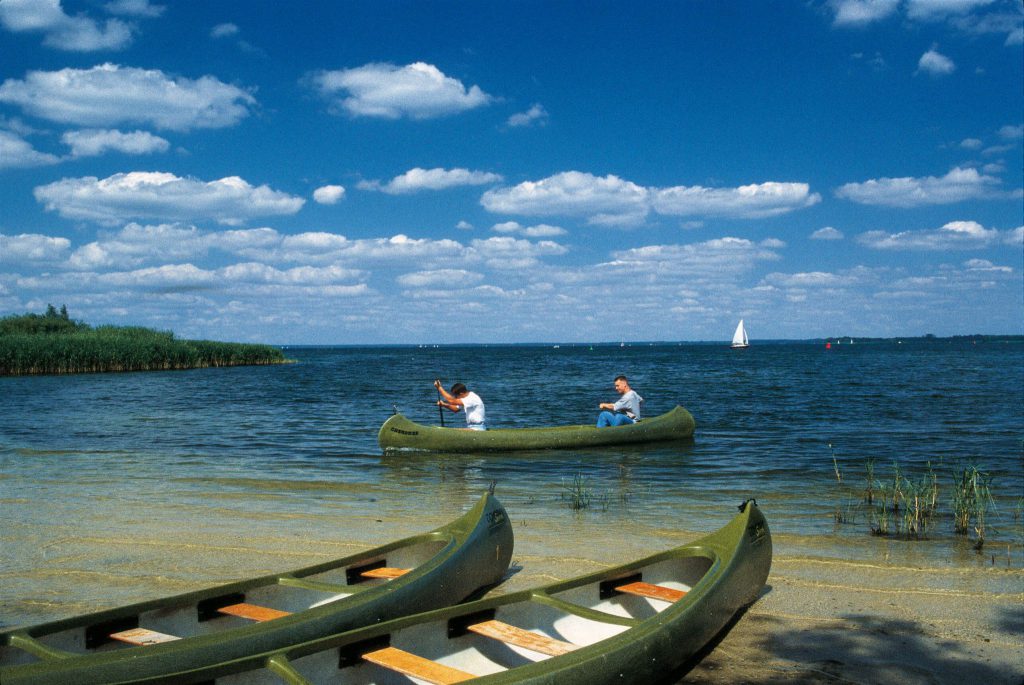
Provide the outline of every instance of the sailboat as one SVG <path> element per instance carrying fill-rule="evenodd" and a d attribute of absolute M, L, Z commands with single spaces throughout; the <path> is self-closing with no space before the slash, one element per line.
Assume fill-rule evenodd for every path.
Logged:
<path fill-rule="evenodd" d="M 749 347 L 749 340 L 745 329 L 743 320 L 741 318 L 732 339 L 731 347 L 735 349 L 740 349 Z"/>

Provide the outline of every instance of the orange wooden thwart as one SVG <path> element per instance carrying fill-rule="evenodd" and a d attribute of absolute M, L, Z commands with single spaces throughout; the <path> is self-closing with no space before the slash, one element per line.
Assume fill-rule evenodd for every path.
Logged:
<path fill-rule="evenodd" d="M 615 589 L 621 592 L 662 600 L 671 603 L 680 599 L 687 594 L 683 591 L 643 582 L 634 582 L 619 586 Z"/>
<path fill-rule="evenodd" d="M 360 575 L 367 578 L 371 578 L 392 579 L 397 578 L 409 572 L 409 569 L 385 567 L 374 568 L 363 572 Z"/>
<path fill-rule="evenodd" d="M 393 647 L 386 647 L 362 655 L 363 659 L 370 662 L 412 677 L 437 685 L 450 685 L 472 679 L 477 677 L 469 673 L 450 667 Z"/>
<path fill-rule="evenodd" d="M 577 645 L 559 640 L 495 620 L 489 620 L 480 623 L 468 626 L 468 630 L 474 633 L 551 656 L 557 656 L 568 653 L 577 649 Z"/>
<path fill-rule="evenodd" d="M 246 603 L 240 603 L 219 608 L 217 612 L 225 614 L 260 622 L 274 619 L 289 615 L 290 612 L 275 609 Z"/>

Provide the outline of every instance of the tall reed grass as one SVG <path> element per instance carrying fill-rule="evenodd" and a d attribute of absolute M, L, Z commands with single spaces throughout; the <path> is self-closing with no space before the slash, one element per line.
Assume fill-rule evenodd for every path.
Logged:
<path fill-rule="evenodd" d="M 243 365 L 275 364 L 287 362 L 281 349 L 267 345 L 177 339 L 173 333 L 137 327 L 100 326 L 95 328 L 69 319 L 64 308 L 59 314 L 51 306 L 45 315 L 30 315 L 0 319 L 0 375 L 56 374 L 181 369 Z"/>

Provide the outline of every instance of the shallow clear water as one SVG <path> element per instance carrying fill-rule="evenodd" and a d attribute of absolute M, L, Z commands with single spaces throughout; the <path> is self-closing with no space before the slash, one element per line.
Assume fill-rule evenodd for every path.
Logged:
<path fill-rule="evenodd" d="M 921 565 L 978 565 L 995 549 L 1013 566 L 1021 566 L 1020 498 L 1024 492 L 1024 345 L 914 340 L 903 344 L 761 344 L 739 352 L 715 345 L 287 349 L 299 363 L 281 366 L 167 372 L 0 379 L 0 625 L 34 622 L 170 593 L 251 574 L 300 566 L 439 525 L 465 510 L 492 481 L 517 526 L 516 554 L 526 579 L 546 580 L 544 558 L 579 557 L 581 563 L 615 563 L 720 526 L 744 498 L 757 497 L 778 540 L 792 553 L 899 557 Z M 698 423 L 694 441 L 642 447 L 486 455 L 379 454 L 375 434 L 395 406 L 415 421 L 437 424 L 433 379 L 464 382 L 484 398 L 491 427 L 590 423 L 600 402 L 614 399 L 612 379 L 626 372 L 652 416 L 682 403 Z M 876 479 L 890 479 L 894 461 L 910 478 L 921 478 L 929 461 L 940 478 L 943 516 L 924 543 L 872 538 L 861 502 L 867 458 L 874 458 Z M 978 556 L 952 534 L 948 504 L 954 467 L 973 461 L 990 473 L 997 506 L 989 518 L 987 556 Z M 573 513 L 567 502 L 568 487 L 578 473 L 592 499 L 589 509 Z M 837 527 L 836 508 L 854 519 Z M 844 481 L 836 484 L 833 453 Z M 463 419 L 448 413 L 449 426 Z"/>

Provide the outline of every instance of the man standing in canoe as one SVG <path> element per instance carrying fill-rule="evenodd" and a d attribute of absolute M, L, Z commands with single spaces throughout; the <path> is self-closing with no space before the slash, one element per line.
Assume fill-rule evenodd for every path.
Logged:
<path fill-rule="evenodd" d="M 439 378 L 434 383 L 435 387 L 444 398 L 437 401 L 438 406 L 457 412 L 461 409 L 465 409 L 467 428 L 473 430 L 486 430 L 485 419 L 485 408 L 482 399 L 475 393 L 468 390 L 464 384 L 456 383 L 452 386 L 450 392 L 443 389 Z"/>
<path fill-rule="evenodd" d="M 623 375 L 619 375 L 615 379 L 614 383 L 616 391 L 622 396 L 614 403 L 600 403 L 598 408 L 605 410 L 600 413 L 596 424 L 599 428 L 603 427 L 625 425 L 634 423 L 640 420 L 643 398 L 630 388 L 627 378 Z"/>

